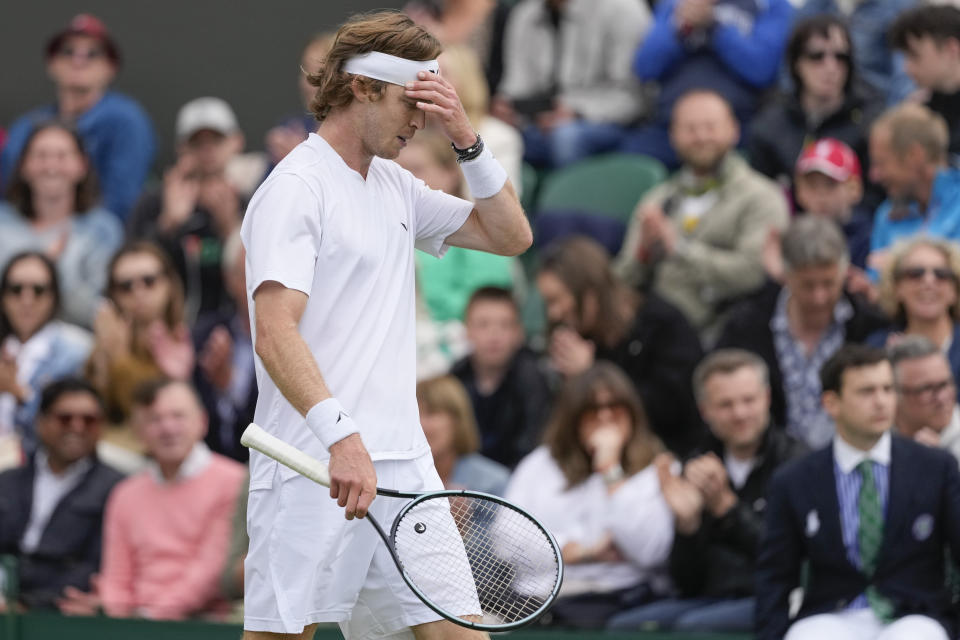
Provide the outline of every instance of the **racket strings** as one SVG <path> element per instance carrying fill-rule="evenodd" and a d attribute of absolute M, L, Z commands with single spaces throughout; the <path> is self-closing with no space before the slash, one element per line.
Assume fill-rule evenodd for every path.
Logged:
<path fill-rule="evenodd" d="M 394 539 L 397 554 L 410 580 L 425 597 L 451 615 L 473 620 L 477 617 L 486 624 L 511 624 L 532 617 L 553 597 L 559 578 L 559 562 L 552 541 L 534 521 L 524 514 L 494 501 L 474 496 L 439 496 L 418 502 L 402 515 L 397 524 Z"/>

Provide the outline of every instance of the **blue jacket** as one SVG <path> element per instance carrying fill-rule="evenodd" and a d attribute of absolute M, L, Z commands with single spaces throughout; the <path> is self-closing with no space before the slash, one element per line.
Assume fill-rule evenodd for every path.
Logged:
<path fill-rule="evenodd" d="M 104 206 L 124 220 L 140 193 L 147 174 L 152 165 L 156 149 L 155 137 L 151 121 L 142 107 L 131 98 L 114 91 L 108 91 L 100 101 L 77 119 L 75 125 L 85 145 L 85 150 L 92 160 L 99 181 Z M 54 103 L 34 109 L 17 119 L 9 128 L 7 142 L 0 156 L 0 186 L 5 190 L 27 139 L 36 124 L 57 117 L 57 108 Z"/>
<path fill-rule="evenodd" d="M 894 436 L 891 445 L 889 496 L 885 516 L 883 540 L 873 577 L 868 577 L 849 561 L 843 540 L 832 445 L 783 466 L 774 475 L 767 494 L 766 533 L 760 545 L 757 574 L 756 640 L 782 639 L 791 622 L 788 616 L 790 591 L 800 585 L 804 564 L 808 573 L 803 602 L 796 619 L 816 614 L 842 611 L 871 584 L 892 601 L 896 618 L 911 614 L 922 614 L 942 622 L 951 638 L 955 637 L 957 617 L 945 579 L 947 549 L 954 559 L 960 556 L 960 474 L 956 459 L 947 452 Z"/>
<path fill-rule="evenodd" d="M 851 14 L 845 17 L 850 30 L 857 70 L 861 78 L 884 95 L 889 105 L 897 104 L 913 91 L 915 85 L 905 71 L 903 55 L 890 49 L 887 40 L 887 32 L 898 15 L 907 9 L 918 4 L 917 0 L 860 0 Z M 797 20 L 823 13 L 840 14 L 836 0 L 807 0 L 797 11 Z"/>
<path fill-rule="evenodd" d="M 643 80 L 658 80 L 661 88 L 657 112 L 657 122 L 668 123 L 673 103 L 680 95 L 694 88 L 711 88 L 728 98 L 742 123 L 749 120 L 756 108 L 761 91 L 775 82 L 790 26 L 793 10 L 788 0 L 717 0 L 715 11 L 717 24 L 706 34 L 695 34 L 683 39 L 672 18 L 679 0 L 662 0 L 657 4 L 654 24 L 634 57 L 633 70 Z"/>
<path fill-rule="evenodd" d="M 945 168 L 938 172 L 933 183 L 931 197 L 925 212 L 921 212 L 916 203 L 909 203 L 909 213 L 891 220 L 892 200 L 886 199 L 876 211 L 871 239 L 871 252 L 891 248 L 898 240 L 921 233 L 960 242 L 960 168 Z"/>

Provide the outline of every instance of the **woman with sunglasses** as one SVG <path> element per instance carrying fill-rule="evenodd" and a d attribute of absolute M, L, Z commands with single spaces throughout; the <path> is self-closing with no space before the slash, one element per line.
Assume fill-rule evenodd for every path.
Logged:
<path fill-rule="evenodd" d="M 960 305 L 957 300 L 960 293 L 960 248 L 957 244 L 938 238 L 923 236 L 896 245 L 881 274 L 879 286 L 879 304 L 895 322 L 893 328 L 876 332 L 868 337 L 866 342 L 872 346 L 884 347 L 896 343 L 903 335 L 921 335 L 942 348 L 949 360 L 954 379 L 960 380 Z"/>
<path fill-rule="evenodd" d="M 78 373 L 89 355 L 92 344 L 91 335 L 85 330 L 57 319 L 61 303 L 57 272 L 51 260 L 41 252 L 24 252 L 11 257 L 0 276 L 0 385 L 0 467 L 19 463 L 18 449 L 28 454 L 34 452 L 37 442 L 33 427 L 40 399 L 40 390 L 51 382 Z"/>
<path fill-rule="evenodd" d="M 674 538 L 673 518 L 661 492 L 655 460 L 664 447 L 649 429 L 643 407 L 630 379 L 616 365 L 600 361 L 582 374 L 568 380 L 559 396 L 542 445 L 520 461 L 507 487 L 505 498 L 532 511 L 556 537 L 566 564 L 561 596 L 550 612 L 556 624 L 600 629 L 611 615 L 665 593 L 669 585 L 666 564 Z"/>
<path fill-rule="evenodd" d="M 11 180 L 7 195 L 9 201 L 0 203 L 0 265 L 14 253 L 30 250 L 43 252 L 55 262 L 62 285 L 62 313 L 66 320 L 87 327 L 91 326 L 106 277 L 106 265 L 123 240 L 123 230 L 115 215 L 97 205 L 99 198 L 94 172 L 77 133 L 66 125 L 52 120 L 36 127 L 27 139 Z"/>
<path fill-rule="evenodd" d="M 184 322 L 184 297 L 182 285 L 168 257 L 157 245 L 141 241 L 126 245 L 113 256 L 108 268 L 107 300 L 98 311 L 94 324 L 95 344 L 88 366 L 88 377 L 104 398 L 109 416 L 114 422 L 124 422 L 129 415 L 135 389 L 145 381 L 159 376 L 184 381 L 192 375 L 195 361 L 194 352 L 188 329 Z"/>
<path fill-rule="evenodd" d="M 789 39 L 786 51 L 786 61 L 793 84 L 793 92 L 784 95 L 759 113 L 751 126 L 747 149 L 751 165 L 760 172 L 787 185 L 791 185 L 796 162 L 806 145 L 821 138 L 835 138 L 849 145 L 857 154 L 862 167 L 867 167 L 867 136 L 869 124 L 883 106 L 883 101 L 874 99 L 865 86 L 857 82 L 854 72 L 853 52 L 849 30 L 842 19 L 834 15 L 822 14 L 798 22 Z"/>

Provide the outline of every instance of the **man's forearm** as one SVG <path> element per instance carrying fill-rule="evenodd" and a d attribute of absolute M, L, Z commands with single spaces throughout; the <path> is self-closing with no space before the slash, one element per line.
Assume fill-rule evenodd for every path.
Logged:
<path fill-rule="evenodd" d="M 289 327 L 278 327 L 257 334 L 256 351 L 271 378 L 284 396 L 304 417 L 312 407 L 332 396 L 325 382 L 317 364 L 305 341 L 293 325 Z"/>
<path fill-rule="evenodd" d="M 495 243 L 494 252 L 503 255 L 519 255 L 531 245 L 532 233 L 529 222 L 524 213 L 512 184 L 508 180 L 498 193 L 488 198 L 477 199 L 475 205 L 479 218 L 478 223 L 484 230 L 488 238 Z"/>

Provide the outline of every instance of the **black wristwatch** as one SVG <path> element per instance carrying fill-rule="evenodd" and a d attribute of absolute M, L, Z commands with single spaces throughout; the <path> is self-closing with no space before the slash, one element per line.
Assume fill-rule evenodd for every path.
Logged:
<path fill-rule="evenodd" d="M 453 143 L 450 145 L 457 155 L 457 162 L 462 163 L 477 158 L 483 151 L 484 147 L 484 143 L 479 134 L 477 134 L 475 143 L 466 149 L 460 149 Z"/>

